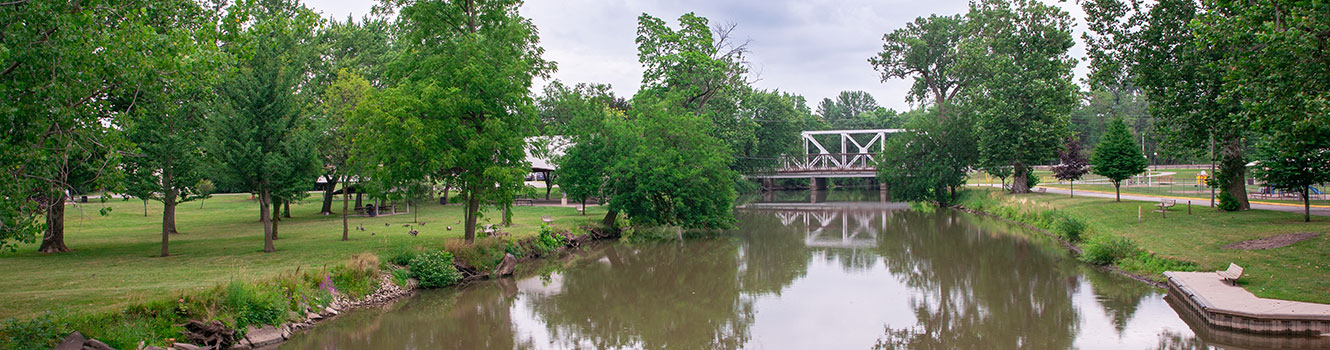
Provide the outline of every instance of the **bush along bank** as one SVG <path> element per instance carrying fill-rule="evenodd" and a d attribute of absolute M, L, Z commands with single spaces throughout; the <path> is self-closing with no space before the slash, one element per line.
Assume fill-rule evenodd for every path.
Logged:
<path fill-rule="evenodd" d="M 118 312 L 85 314 L 69 311 L 52 312 L 30 319 L 7 319 L 0 322 L 0 349 L 209 349 L 245 349 L 269 346 L 286 340 L 294 332 L 306 329 L 350 309 L 386 303 L 411 294 L 415 288 L 446 288 L 495 277 L 512 275 L 523 261 L 560 256 L 593 241 L 618 238 L 616 229 L 580 228 L 570 231 L 544 226 L 536 237 L 517 239 L 502 237 L 481 239 L 471 245 L 452 240 L 443 247 L 403 247 L 384 254 L 357 254 L 344 264 L 313 269 L 301 267 L 275 278 L 254 282 L 235 281 L 200 292 L 183 292 L 174 298 L 135 305 Z"/>
<path fill-rule="evenodd" d="M 1011 221 L 1056 237 L 1067 247 L 1075 253 L 1081 261 L 1108 269 L 1156 286 L 1163 286 L 1163 271 L 1195 271 L 1198 267 L 1196 263 L 1159 255 L 1141 248 L 1129 239 L 1095 227 L 1073 213 L 1025 198 L 1013 198 L 996 191 L 978 190 L 969 190 L 962 193 L 962 198 L 954 208 L 974 213 L 993 216 Z"/>

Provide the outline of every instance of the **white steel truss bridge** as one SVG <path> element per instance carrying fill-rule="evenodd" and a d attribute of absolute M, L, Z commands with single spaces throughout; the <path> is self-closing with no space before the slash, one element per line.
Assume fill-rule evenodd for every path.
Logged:
<path fill-rule="evenodd" d="M 781 155 L 774 171 L 761 174 L 753 174 L 748 177 L 765 179 L 778 178 L 870 178 L 876 176 L 876 159 L 885 149 L 886 138 L 889 134 L 905 132 L 905 129 L 870 129 L 868 130 L 845 130 L 803 131 L 801 135 L 804 151 L 803 155 Z M 825 145 L 818 139 L 820 135 L 834 135 L 839 138 L 839 147 Z M 823 136 L 823 140 L 829 139 Z"/>

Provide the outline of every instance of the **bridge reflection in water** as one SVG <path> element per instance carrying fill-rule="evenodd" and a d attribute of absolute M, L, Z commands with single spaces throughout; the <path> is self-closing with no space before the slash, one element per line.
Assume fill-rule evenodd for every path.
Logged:
<path fill-rule="evenodd" d="M 345 313 L 281 345 L 282 349 L 661 349 L 1190 349 L 1325 348 L 1326 340 L 1220 335 L 1189 324 L 1164 301 L 1162 291 L 1081 263 L 1046 236 L 995 219 L 947 210 L 912 210 L 905 204 L 860 200 L 866 196 L 832 191 L 829 199 L 853 202 L 807 203 L 807 193 L 778 193 L 774 201 L 746 205 L 736 212 L 737 227 L 722 234 L 681 241 L 594 244 L 546 268 L 524 265 L 525 277 L 479 282 L 463 288 L 423 291 L 408 300 L 377 308 Z"/>

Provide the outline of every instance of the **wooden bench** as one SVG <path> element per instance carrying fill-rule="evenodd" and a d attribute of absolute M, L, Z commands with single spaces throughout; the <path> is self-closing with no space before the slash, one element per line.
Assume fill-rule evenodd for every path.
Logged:
<path fill-rule="evenodd" d="M 517 198 L 515 199 L 514 200 L 514 205 L 521 205 L 534 206 L 534 199 L 528 198 Z"/>
<path fill-rule="evenodd" d="M 1224 281 L 1236 286 L 1237 280 L 1242 276 L 1244 272 L 1243 268 L 1231 262 L 1227 270 L 1223 271 L 1215 271 L 1220 276 L 1222 281 Z"/>
<path fill-rule="evenodd" d="M 1176 205 L 1176 200 L 1161 200 L 1161 202 L 1155 205 L 1160 209 L 1156 210 L 1157 211 L 1164 211 Z"/>

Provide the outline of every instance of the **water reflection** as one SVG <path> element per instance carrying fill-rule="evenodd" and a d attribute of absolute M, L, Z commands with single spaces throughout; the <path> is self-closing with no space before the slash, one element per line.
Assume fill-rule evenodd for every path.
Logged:
<path fill-rule="evenodd" d="M 1054 241 L 998 221 L 953 211 L 917 212 L 898 205 L 780 203 L 738 211 L 739 228 L 718 238 L 663 243 L 609 244 L 593 248 L 563 268 L 543 276 L 485 282 L 460 290 L 428 292 L 385 309 L 352 312 L 293 339 L 283 348 L 304 349 L 565 348 L 795 349 L 820 348 L 939 349 L 1152 349 L 1238 348 L 1198 337 L 1164 300 L 1162 291 L 1077 263 Z"/>

